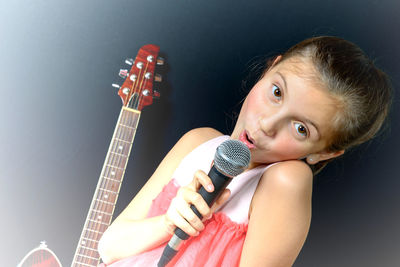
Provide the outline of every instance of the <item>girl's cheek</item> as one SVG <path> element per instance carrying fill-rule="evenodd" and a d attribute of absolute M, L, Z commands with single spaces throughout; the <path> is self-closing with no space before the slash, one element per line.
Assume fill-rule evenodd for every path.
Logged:
<path fill-rule="evenodd" d="M 293 159 L 297 158 L 303 154 L 302 148 L 297 141 L 296 141 L 291 138 L 284 138 L 277 142 L 275 147 L 277 152 L 282 158 L 283 159 Z"/>

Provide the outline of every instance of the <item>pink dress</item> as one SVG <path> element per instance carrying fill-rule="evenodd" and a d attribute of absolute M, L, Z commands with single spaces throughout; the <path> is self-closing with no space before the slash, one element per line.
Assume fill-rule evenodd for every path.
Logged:
<path fill-rule="evenodd" d="M 266 169 L 273 165 L 263 165 L 245 172 L 235 177 L 228 186 L 231 192 L 231 196 L 224 205 L 217 210 L 210 219 L 204 222 L 205 228 L 198 236 L 192 237 L 185 241 L 178 253 L 167 266 L 185 267 L 192 266 L 205 267 L 218 266 L 230 267 L 239 265 L 241 253 L 247 230 L 248 224 L 248 216 L 250 204 L 260 178 Z M 153 201 L 148 217 L 160 215 L 165 213 L 180 186 L 184 186 L 191 182 L 194 173 L 200 169 L 207 173 L 210 169 L 217 146 L 230 137 L 228 136 L 220 136 L 204 143 L 196 148 L 184 158 L 174 173 L 173 178 Z M 146 252 L 123 259 L 111 265 L 110 267 L 127 267 L 138 266 L 149 267 L 156 266 L 160 258 L 166 244 L 165 244 Z"/>

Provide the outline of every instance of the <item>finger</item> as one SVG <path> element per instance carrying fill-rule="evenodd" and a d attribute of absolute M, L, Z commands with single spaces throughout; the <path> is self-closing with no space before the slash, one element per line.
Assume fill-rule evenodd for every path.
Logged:
<path fill-rule="evenodd" d="M 214 203 L 211 208 L 211 213 L 213 213 L 228 200 L 231 194 L 231 191 L 229 189 L 225 189 L 219 197 Z"/>
<path fill-rule="evenodd" d="M 200 194 L 189 189 L 184 189 L 180 191 L 180 196 L 185 204 L 193 204 L 202 216 L 203 217 L 207 216 L 210 214 L 211 210 L 207 203 L 206 202 Z"/>
<path fill-rule="evenodd" d="M 191 236 L 194 236 L 198 235 L 199 232 L 178 212 L 180 211 L 176 211 L 176 213 L 174 217 L 172 218 L 175 225 L 185 232 L 186 233 Z"/>
<path fill-rule="evenodd" d="M 182 203 L 182 205 L 179 205 L 178 209 L 177 210 L 178 212 L 190 225 L 192 227 L 197 231 L 201 231 L 204 229 L 204 225 L 200 219 L 193 211 L 187 203 Z"/>
<path fill-rule="evenodd" d="M 175 198 L 171 201 L 171 205 L 167 212 L 165 217 L 167 222 L 167 228 L 168 230 L 168 226 L 172 224 L 176 227 L 178 227 L 186 233 L 191 236 L 195 236 L 198 235 L 198 231 L 183 217 L 179 211 L 180 205 L 177 199 Z M 175 228 L 174 228 L 171 233 L 173 234 Z"/>
<path fill-rule="evenodd" d="M 214 190 L 214 186 L 211 179 L 210 178 L 206 173 L 201 170 L 199 170 L 195 172 L 193 182 L 194 180 L 194 187 L 195 191 L 199 190 L 202 185 L 208 192 L 213 192 Z"/>

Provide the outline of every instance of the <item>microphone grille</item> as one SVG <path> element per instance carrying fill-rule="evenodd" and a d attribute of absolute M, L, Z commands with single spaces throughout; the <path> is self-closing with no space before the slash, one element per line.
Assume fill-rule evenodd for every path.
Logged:
<path fill-rule="evenodd" d="M 243 172 L 248 166 L 250 162 L 250 151 L 248 147 L 240 141 L 230 139 L 225 141 L 217 147 L 214 159 L 214 164 L 217 169 L 226 175 L 231 177 L 236 176 Z"/>

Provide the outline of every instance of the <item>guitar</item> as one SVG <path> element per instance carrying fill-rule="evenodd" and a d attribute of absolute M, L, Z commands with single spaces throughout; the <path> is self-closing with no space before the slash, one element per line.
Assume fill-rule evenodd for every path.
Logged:
<path fill-rule="evenodd" d="M 113 135 L 90 207 L 73 259 L 71 266 L 78 267 L 97 266 L 100 262 L 100 257 L 97 250 L 98 243 L 103 234 L 110 224 L 129 157 L 142 109 L 146 106 L 153 104 L 153 98 L 159 98 L 160 93 L 153 89 L 153 80 L 160 82 L 162 77 L 154 72 L 156 65 L 163 65 L 164 61 L 162 58 L 158 57 L 159 47 L 155 45 L 149 44 L 140 48 L 135 60 L 129 58 L 124 62 L 132 66 L 129 71 L 126 69 L 121 69 L 119 75 L 125 79 L 122 85 L 113 84 L 112 86 L 119 89 L 118 94 L 121 98 L 123 104 Z M 29 252 L 17 267 L 61 267 L 61 264 L 56 255 L 43 243 L 39 247 Z"/>

